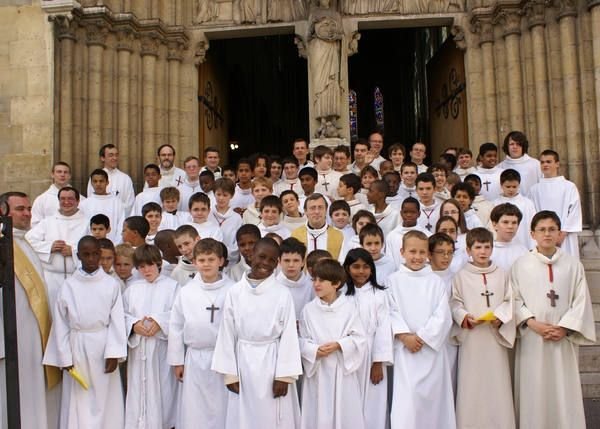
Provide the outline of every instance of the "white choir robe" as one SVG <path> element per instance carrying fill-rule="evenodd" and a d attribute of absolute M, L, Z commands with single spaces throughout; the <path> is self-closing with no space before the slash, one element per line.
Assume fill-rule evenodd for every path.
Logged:
<path fill-rule="evenodd" d="M 57 212 L 53 216 L 47 217 L 26 233 L 25 237 L 37 254 L 42 264 L 48 297 L 48 301 L 51 311 L 54 311 L 56 298 L 66 278 L 75 271 L 79 263 L 77 256 L 77 246 L 80 239 L 87 234 L 89 227 L 88 219 L 79 211 L 71 216 L 64 216 Z M 60 253 L 51 251 L 52 243 L 57 240 L 64 240 L 71 249 L 72 256 L 64 256 Z"/>
<path fill-rule="evenodd" d="M 465 169 L 458 167 L 456 167 L 453 172 L 460 176 L 461 181 L 464 181 L 465 177 L 470 174 L 474 174 L 476 172 L 476 168 L 474 167 L 469 167 Z"/>
<path fill-rule="evenodd" d="M 32 228 L 44 218 L 53 215 L 58 211 L 59 207 L 58 193 L 59 189 L 55 184 L 51 184 L 48 189 L 34 200 L 31 211 L 32 215 L 31 224 Z M 80 195 L 80 202 L 84 201 L 86 198 L 82 195 Z"/>
<path fill-rule="evenodd" d="M 378 260 L 374 260 L 376 271 L 376 279 L 378 284 L 383 285 L 386 278 L 397 270 L 396 265 L 392 257 L 386 254 L 381 254 Z"/>
<path fill-rule="evenodd" d="M 185 180 L 186 175 L 185 171 L 177 167 L 173 166 L 170 170 L 166 170 L 161 167 L 160 169 L 161 174 L 161 178 L 159 181 L 159 186 L 163 188 L 166 187 L 176 187 Z"/>
<path fill-rule="evenodd" d="M 375 217 L 376 223 L 382 230 L 385 238 L 398 224 L 402 222 L 399 216 L 399 211 L 395 207 L 391 205 L 387 205 L 383 212 L 376 214 L 374 206 L 370 206 L 369 211 L 371 211 Z"/>
<path fill-rule="evenodd" d="M 171 367 L 167 361 L 167 344 L 171 311 L 179 286 L 176 281 L 160 274 L 157 279 L 151 283 L 143 279 L 132 283 L 123 293 L 123 301 L 128 339 L 127 384 L 125 427 L 133 429 L 137 427 L 163 429 L 170 429 L 176 425 L 176 411 L 179 386 Z M 151 317 L 161 328 L 154 337 L 144 337 L 133 332 L 133 324 Z"/>
<path fill-rule="evenodd" d="M 520 191 L 526 196 L 528 196 L 530 189 L 542 179 L 541 167 L 539 160 L 531 157 L 527 154 L 525 154 L 519 158 L 512 158 L 508 156 L 499 164 L 499 167 L 504 170 L 509 169 L 513 169 L 519 172 L 521 178 L 520 183 Z"/>
<path fill-rule="evenodd" d="M 332 200 L 337 199 L 337 190 L 342 173 L 336 171 L 332 169 L 325 171 L 318 171 L 318 181 L 315 187 L 315 192 L 328 196 Z"/>
<path fill-rule="evenodd" d="M 438 200 L 434 200 L 433 204 L 429 205 L 425 205 L 421 203 L 420 208 L 420 214 L 417 220 L 417 224 L 422 228 L 428 231 L 430 235 L 434 233 L 436 224 L 440 217 L 440 204 Z"/>
<path fill-rule="evenodd" d="M 451 336 L 459 345 L 456 414 L 458 428 L 484 428 L 515 429 L 515 420 L 513 403 L 511 370 L 509 362 L 509 351 L 514 345 L 516 330 L 513 314 L 514 305 L 512 292 L 507 273 L 493 264 L 485 268 L 481 268 L 469 263 L 453 279 L 451 306 L 454 322 Z M 480 324 L 471 329 L 460 327 L 464 319 L 469 313 L 475 318 L 479 317 L 491 310 L 502 323 L 499 329 L 495 328 L 489 323 Z M 483 292 L 489 292 L 489 306 Z"/>
<path fill-rule="evenodd" d="M 284 215 L 280 223 L 286 227 L 290 232 L 290 233 L 295 229 L 306 224 L 307 219 L 303 214 L 299 217 L 293 217 L 286 215 Z"/>
<path fill-rule="evenodd" d="M 185 286 L 189 281 L 195 277 L 198 272 L 197 267 L 192 263 L 183 257 L 181 255 L 177 264 L 171 273 L 170 277 L 176 281 L 181 287 Z"/>
<path fill-rule="evenodd" d="M 275 380 L 285 381 L 296 379 L 302 374 L 302 370 L 294 306 L 293 300 L 288 290 L 276 281 L 274 273 L 255 287 L 250 284 L 246 276 L 232 287 L 227 295 L 223 308 L 223 318 L 218 335 L 211 369 L 240 383 L 240 393 L 229 395 L 226 428 L 231 429 L 293 429 L 299 427 L 300 415 L 296 386 L 291 382 L 285 397 L 273 398 L 273 384 Z"/>
<path fill-rule="evenodd" d="M 113 194 L 99 195 L 91 193 L 86 200 L 81 202 L 79 207 L 81 212 L 84 214 L 88 221 L 88 225 L 92 217 L 97 214 L 105 214 L 109 219 L 111 229 L 107 236 L 115 244 L 121 243 L 122 239 L 121 235 L 123 227 L 123 223 L 125 219 L 126 209 L 119 198 Z"/>
<path fill-rule="evenodd" d="M 343 264 L 347 255 L 350 250 L 361 247 L 359 237 L 356 233 L 349 239 L 344 238 L 341 250 L 339 255 L 338 260 L 341 264 Z M 326 247 L 318 247 L 322 249 L 326 249 Z M 310 251 L 314 250 L 314 245 L 313 247 Z M 307 251 L 307 254 L 311 252 Z"/>
<path fill-rule="evenodd" d="M 402 243 L 404 235 L 408 232 L 413 230 L 420 231 L 427 235 L 429 238 L 431 232 L 417 224 L 417 225 L 410 227 L 405 227 L 401 223 L 385 237 L 385 254 L 391 257 L 394 262 L 396 269 L 400 268 L 404 263 L 404 259 L 401 254 Z"/>
<path fill-rule="evenodd" d="M 502 195 L 493 202 L 494 206 L 505 203 L 510 203 L 518 207 L 522 214 L 522 219 L 519 225 L 515 239 L 519 241 L 522 245 L 528 249 L 532 249 L 536 244 L 532 238 L 530 233 L 531 221 L 533 217 L 537 212 L 533 201 L 526 197 L 518 193 L 516 196 L 511 198 L 503 196 Z"/>
<path fill-rule="evenodd" d="M 455 250 L 449 269 L 454 276 L 457 273 L 469 262 L 470 258 L 466 250 L 466 234 L 459 234 L 455 243 Z M 452 292 L 448 289 L 449 295 Z"/>
<path fill-rule="evenodd" d="M 300 329 L 300 345 L 304 370 L 302 400 L 303 408 L 301 429 L 360 429 L 367 428 L 363 410 L 363 399 L 360 370 L 367 353 L 367 341 L 362 324 L 358 316 L 356 304 L 352 298 L 342 294 L 331 304 L 324 303 L 318 296 L 304 307 Z M 342 348 L 326 357 L 316 357 L 319 346 L 330 342 L 337 342 Z"/>
<path fill-rule="evenodd" d="M 515 262 L 511 271 L 511 279 L 515 300 L 515 314 L 518 331 L 515 366 L 515 406 L 519 428 L 586 428 L 578 361 L 579 345 L 593 345 L 596 340 L 595 327 L 591 301 L 583 265 L 576 258 L 559 249 L 550 259 L 533 250 Z M 537 321 L 557 325 L 573 332 L 557 342 L 547 341 L 524 325 L 525 321 L 534 316 Z M 547 295 L 552 288 L 558 296 L 553 307 Z M 553 283 L 549 279 L 548 264 L 552 265 Z"/>
<path fill-rule="evenodd" d="M 218 224 L 209 217 L 206 221 L 202 223 L 198 223 L 192 220 L 188 224 L 194 227 L 197 231 L 201 239 L 206 238 L 212 238 L 218 241 L 223 241 L 223 233 Z"/>
<path fill-rule="evenodd" d="M 474 200 L 471 206 L 480 220 L 483 227 L 487 227 L 490 221 L 490 214 L 494 207 L 494 204 L 486 199 L 483 195 L 477 195 Z"/>
<path fill-rule="evenodd" d="M 401 210 L 401 206 L 403 201 L 404 201 L 405 197 L 399 193 L 394 194 L 396 195 L 386 197 L 386 202 L 387 204 L 392 206 L 397 210 Z"/>
<path fill-rule="evenodd" d="M 211 429 L 221 429 L 225 427 L 227 408 L 228 391 L 224 383 L 223 375 L 210 370 L 218 332 L 222 319 L 225 297 L 234 282 L 226 276 L 213 283 L 206 283 L 198 276 L 182 289 L 176 298 L 171 313 L 169 333 L 167 362 L 173 366 L 184 366 L 183 380 L 178 410 L 177 422 L 174 426 L 178 429 L 194 429 L 200 426 Z M 213 315 L 212 307 L 216 308 Z"/>
<path fill-rule="evenodd" d="M 457 385 L 457 375 L 458 353 L 458 344 L 451 339 L 452 330 L 446 343 L 446 351 L 448 358 L 451 374 L 452 384 L 454 395 L 454 399 L 456 399 Z M 455 275 L 448 267 L 446 270 L 441 270 L 439 271 L 433 270 L 433 273 L 440 277 L 444 284 L 449 297 L 452 295 L 452 281 Z"/>
<path fill-rule="evenodd" d="M 192 195 L 198 192 L 202 192 L 199 180 L 194 182 L 189 181 L 186 174 L 186 176 L 180 184 L 176 186 L 180 193 L 180 198 L 178 208 L 178 210 L 187 211 L 189 210 L 189 200 Z"/>
<path fill-rule="evenodd" d="M 253 224 L 258 226 L 260 222 L 260 213 L 258 208 L 255 203 L 251 203 L 246 207 L 244 212 L 242 216 L 243 222 L 245 224 Z"/>
<path fill-rule="evenodd" d="M 132 209 L 135 199 L 135 194 L 132 180 L 129 175 L 121 171 L 117 168 L 113 169 L 104 168 L 108 175 L 108 179 L 109 181 L 107 189 L 107 193 L 118 197 L 122 204 L 125 213 L 130 213 Z M 93 188 L 91 185 L 91 179 L 88 180 L 87 193 L 88 198 L 94 194 Z"/>
<path fill-rule="evenodd" d="M 393 342 L 389 306 L 386 291 L 374 288 L 370 282 L 356 289 L 354 297 L 359 315 L 367 340 L 367 352 L 359 370 L 359 375 L 363 397 L 363 410 L 367 427 L 371 429 L 384 429 L 389 426 L 388 405 L 388 382 L 387 378 L 388 372 L 386 367 L 393 365 Z M 383 363 L 383 380 L 376 385 L 371 382 L 370 376 L 372 364 L 376 362 Z"/>
<path fill-rule="evenodd" d="M 242 279 L 244 274 L 250 270 L 250 266 L 246 263 L 245 258 L 241 255 L 239 262 L 232 266 L 228 266 L 228 275 L 234 282 L 238 282 Z"/>
<path fill-rule="evenodd" d="M 350 208 L 350 219 L 354 218 L 353 217 L 358 211 L 363 210 L 367 210 L 368 206 L 364 205 L 361 201 L 355 198 L 356 199 L 350 200 L 346 200 Z M 386 201 L 387 203 L 387 199 L 386 197 Z"/>
<path fill-rule="evenodd" d="M 154 202 L 160 205 L 162 204 L 160 196 L 160 193 L 162 189 L 161 187 L 154 187 L 152 188 L 146 188 L 141 192 L 136 195 L 133 207 L 130 216 L 142 216 L 142 209 L 144 205 L 150 202 Z"/>
<path fill-rule="evenodd" d="M 507 273 L 509 273 L 515 261 L 530 251 L 518 241 L 514 240 L 508 243 L 504 242 L 494 241 L 493 249 L 491 259 L 493 263 Z"/>
<path fill-rule="evenodd" d="M 89 390 L 84 390 L 67 372 L 63 373 L 60 429 L 112 429 L 124 427 L 124 401 L 121 381 L 118 369 L 110 373 L 105 373 L 105 359 L 112 358 L 123 360 L 127 357 L 127 338 L 122 300 L 119 283 L 100 268 L 92 274 L 84 273 L 80 268 L 64 282 L 57 299 L 50 336 L 43 361 L 44 364 L 64 368 L 72 365 L 89 385 Z"/>
<path fill-rule="evenodd" d="M 221 230 L 223 236 L 221 241 L 224 243 L 228 251 L 228 255 L 227 259 L 231 265 L 237 263 L 240 257 L 236 237 L 237 230 L 243 225 L 242 217 L 230 207 L 225 213 L 220 213 L 214 208 L 211 212 L 210 216 L 218 225 Z"/>
<path fill-rule="evenodd" d="M 294 179 L 282 179 L 274 184 L 273 189 L 273 194 L 279 197 L 283 191 L 288 190 L 293 190 L 297 195 L 303 194 L 303 192 L 299 178 Z"/>
<path fill-rule="evenodd" d="M 404 333 L 414 333 L 426 343 L 419 352 L 412 353 L 398 340 L 394 339 L 394 376 L 391 418 L 391 427 L 409 429 L 436 428 L 455 429 L 455 415 L 450 367 L 445 349 L 452 323 L 448 294 L 442 280 L 427 266 L 418 271 L 413 271 L 403 265 L 399 270 L 388 278 L 385 283 L 389 298 L 393 335 Z"/>
<path fill-rule="evenodd" d="M 561 245 L 562 250 L 578 258 L 579 252 L 578 233 L 582 231 L 582 215 L 581 202 L 578 189 L 574 183 L 565 179 L 562 175 L 557 177 L 540 179 L 539 183 L 533 186 L 530 191 L 530 197 L 534 203 L 535 207 L 537 211 L 546 210 L 554 211 L 559 217 L 561 221 L 561 231 L 568 233 Z"/>
<path fill-rule="evenodd" d="M 254 203 L 255 201 L 251 188 L 245 189 L 240 188 L 239 185 L 236 184 L 234 195 L 230 201 L 230 207 L 233 209 L 239 208 L 244 209 L 249 205 Z"/>
<path fill-rule="evenodd" d="M 288 239 L 291 235 L 289 229 L 280 223 L 270 226 L 266 226 L 261 222 L 257 225 L 261 233 L 261 237 L 265 237 L 268 233 L 274 233 L 278 235 L 283 239 Z"/>
<path fill-rule="evenodd" d="M 182 211 L 178 210 L 174 215 L 163 210 L 161 222 L 159 230 L 169 229 L 176 230 L 179 226 L 193 222 L 191 216 L 188 211 Z"/>
<path fill-rule="evenodd" d="M 397 194 L 401 203 L 403 200 L 409 197 L 418 198 L 416 191 L 416 186 L 411 186 L 413 187 L 406 186 L 402 181 L 397 192 Z"/>
<path fill-rule="evenodd" d="M 17 342 L 18 352 L 19 386 L 22 428 L 53 429 L 57 427 L 60 398 L 60 387 L 56 386 L 49 392 L 46 387 L 45 372 L 42 364 L 43 352 L 38 322 L 31 308 L 29 298 L 23 286 L 15 275 L 15 301 L 16 319 L 18 331 Z M 0 428 L 7 429 L 5 358 L 4 329 L 0 329 Z M 13 237 L 15 245 L 19 247 L 31 262 L 39 276 L 43 280 L 43 268 L 35 252 L 25 239 L 25 231 L 13 228 Z M 2 294 L 0 294 L 0 327 L 3 325 Z"/>
<path fill-rule="evenodd" d="M 503 170 L 503 169 L 498 166 L 494 166 L 496 167 L 490 168 L 476 167 L 475 175 L 479 176 L 481 180 L 481 188 L 480 193 L 485 199 L 489 201 L 493 201 L 499 197 L 502 191 L 500 180 L 500 176 Z"/>
<path fill-rule="evenodd" d="M 470 208 L 472 209 L 467 210 L 464 214 L 466 225 L 466 226 L 469 230 L 472 229 L 479 227 L 484 227 L 484 225 L 482 224 L 480 219 L 474 209 Z"/>
<path fill-rule="evenodd" d="M 297 321 L 301 320 L 302 311 L 305 305 L 313 299 L 315 295 L 312 284 L 312 280 L 308 274 L 302 271 L 300 278 L 295 281 L 286 277 L 282 271 L 276 275 L 277 282 L 287 287 L 293 299 L 296 317 Z"/>

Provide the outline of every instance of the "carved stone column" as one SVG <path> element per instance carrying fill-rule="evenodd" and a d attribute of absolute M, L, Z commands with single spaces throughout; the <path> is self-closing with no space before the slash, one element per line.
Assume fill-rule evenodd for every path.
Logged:
<path fill-rule="evenodd" d="M 498 134 L 498 128 L 495 69 L 494 56 L 494 27 L 489 17 L 478 17 L 473 23 L 475 32 L 479 34 L 479 43 L 482 53 L 483 87 L 485 102 L 486 132 L 485 140 L 489 141 L 496 141 Z M 483 142 L 476 142 L 477 145 Z"/>
<path fill-rule="evenodd" d="M 119 148 L 120 162 L 124 166 L 130 171 L 132 158 L 137 158 L 130 153 L 130 123 L 129 119 L 130 99 L 130 78 L 131 58 L 133 50 L 133 45 L 134 35 L 132 29 L 123 29 L 117 33 L 118 40 L 116 46 L 118 59 L 117 74 L 117 86 L 118 90 L 117 101 L 117 144 Z"/>
<path fill-rule="evenodd" d="M 577 12 L 575 0 L 560 0 L 557 18 L 560 29 L 562 76 L 565 100 L 565 111 L 568 163 L 569 179 L 573 181 L 580 190 L 585 190 L 585 169 L 583 157 L 583 144 L 581 108 L 581 92 L 579 80 L 579 73 L 577 47 L 576 22 Z M 585 196 L 582 192 L 582 206 L 586 211 Z"/>
<path fill-rule="evenodd" d="M 588 3 L 589 10 L 591 14 L 591 25 L 593 42 L 593 61 L 595 88 L 596 111 L 597 119 L 598 134 L 600 137 L 600 0 L 590 0 Z"/>
<path fill-rule="evenodd" d="M 155 147 L 155 105 L 156 73 L 156 63 L 159 52 L 159 46 L 158 35 L 154 34 L 142 36 L 141 42 L 142 44 L 141 50 L 142 62 L 142 137 L 141 141 L 142 145 L 142 153 L 144 162 L 154 159 Z"/>
<path fill-rule="evenodd" d="M 60 93 L 59 97 L 60 101 L 60 135 L 59 140 L 60 156 L 60 160 L 73 164 L 73 97 L 74 46 L 76 41 L 75 31 L 76 25 L 65 16 L 54 19 L 60 45 Z"/>
<path fill-rule="evenodd" d="M 167 117 L 167 107 L 168 101 L 166 92 L 167 84 L 166 79 L 167 73 L 166 69 L 167 65 L 166 57 L 164 57 L 159 46 L 159 54 L 156 61 L 155 101 L 155 146 L 157 147 L 167 142 L 166 141 Z M 150 161 L 154 158 L 151 158 L 144 161 Z M 155 151 L 151 156 L 155 157 Z"/>
<path fill-rule="evenodd" d="M 102 88 L 103 54 L 108 30 L 102 22 L 97 23 L 93 23 L 86 27 L 86 32 L 88 51 L 88 68 L 87 72 L 88 86 L 88 95 L 87 99 L 88 103 L 87 132 L 87 146 L 86 150 L 88 161 L 86 166 L 81 166 L 86 173 L 91 167 L 98 165 L 98 151 L 102 144 Z"/>
<path fill-rule="evenodd" d="M 168 121 L 167 142 L 173 145 L 177 145 L 179 136 L 179 125 L 180 99 L 179 95 L 180 85 L 180 67 L 183 56 L 183 44 L 177 41 L 173 41 L 168 43 L 168 54 L 167 58 L 168 62 Z"/>
<path fill-rule="evenodd" d="M 497 21 L 502 25 L 503 35 L 505 42 L 506 70 L 508 87 L 509 127 L 512 130 L 524 130 L 524 110 L 523 87 L 523 81 L 521 65 L 521 53 L 520 49 L 521 35 L 521 17 L 520 10 L 516 9 L 504 9 L 496 16 Z"/>
<path fill-rule="evenodd" d="M 546 7 L 543 0 L 534 0 L 526 4 L 526 12 L 531 36 L 533 55 L 534 80 L 535 86 L 535 108 L 537 136 L 537 142 L 531 142 L 530 151 L 533 156 L 537 156 L 538 152 L 543 148 L 547 148 L 552 139 L 551 130 L 547 65 L 546 58 L 545 25 L 545 13 Z"/>

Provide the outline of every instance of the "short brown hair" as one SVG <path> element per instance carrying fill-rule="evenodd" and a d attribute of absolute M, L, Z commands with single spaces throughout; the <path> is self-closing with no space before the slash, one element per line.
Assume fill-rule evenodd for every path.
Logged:
<path fill-rule="evenodd" d="M 201 254 L 214 254 L 220 258 L 224 258 L 223 247 L 220 242 L 212 238 L 205 238 L 198 241 L 195 245 L 193 251 L 193 257 L 195 258 Z"/>
<path fill-rule="evenodd" d="M 273 189 L 273 184 L 272 180 L 266 177 L 257 177 L 255 178 L 254 178 L 251 185 L 251 189 L 253 189 L 257 186 L 261 185 L 267 187 L 271 192 Z"/>
<path fill-rule="evenodd" d="M 235 193 L 235 184 L 231 179 L 225 178 L 220 178 L 215 181 L 215 183 L 213 189 L 215 193 L 218 189 L 222 192 L 227 193 L 233 196 Z"/>
<path fill-rule="evenodd" d="M 466 238 L 466 242 L 467 248 L 471 248 L 476 242 L 483 243 L 489 243 L 493 245 L 493 234 L 487 229 L 482 227 L 478 227 L 472 229 L 467 232 Z"/>
<path fill-rule="evenodd" d="M 160 268 L 162 264 L 162 256 L 159 249 L 153 245 L 145 244 L 136 248 L 133 255 L 133 261 L 135 268 L 139 268 L 142 264 L 151 265 L 156 265 Z"/>
<path fill-rule="evenodd" d="M 265 197 L 261 200 L 259 207 L 259 211 L 262 212 L 262 210 L 266 207 L 276 207 L 280 214 L 283 210 L 283 206 L 281 201 L 280 198 L 274 195 L 270 195 Z"/>
<path fill-rule="evenodd" d="M 180 194 L 179 190 L 175 187 L 166 187 L 161 190 L 159 195 L 162 202 L 163 201 L 171 199 L 176 199 L 178 202 L 180 199 Z"/>
<path fill-rule="evenodd" d="M 334 284 L 344 284 L 346 280 L 346 273 L 342 265 L 337 261 L 333 259 L 325 258 L 316 263 L 313 269 L 313 277 L 323 280 L 329 281 Z"/>
<path fill-rule="evenodd" d="M 415 230 L 411 230 L 406 233 L 403 237 L 402 242 L 403 249 L 406 245 L 406 243 L 409 239 L 414 238 L 425 242 L 428 243 L 428 238 L 426 234 L 421 231 Z"/>
<path fill-rule="evenodd" d="M 192 226 L 188 224 L 186 224 L 178 227 L 175 231 L 175 238 L 179 238 L 185 235 L 189 235 L 191 238 L 195 238 L 199 237 L 199 234 L 197 230 Z"/>

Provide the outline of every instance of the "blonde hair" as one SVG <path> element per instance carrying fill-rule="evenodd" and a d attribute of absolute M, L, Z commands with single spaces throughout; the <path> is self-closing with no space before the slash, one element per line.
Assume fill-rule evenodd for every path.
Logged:
<path fill-rule="evenodd" d="M 266 177 L 257 177 L 252 180 L 251 188 L 253 189 L 257 186 L 261 185 L 267 187 L 272 193 L 273 189 L 273 184 L 272 180 Z"/>
<path fill-rule="evenodd" d="M 124 257 L 132 259 L 135 251 L 132 245 L 128 243 L 124 243 L 117 245 L 115 248 L 115 256 L 118 257 Z"/>

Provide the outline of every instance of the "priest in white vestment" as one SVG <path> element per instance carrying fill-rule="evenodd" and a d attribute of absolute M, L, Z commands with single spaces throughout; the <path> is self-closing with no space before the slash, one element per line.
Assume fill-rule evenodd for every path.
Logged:
<path fill-rule="evenodd" d="M 58 195 L 58 191 L 62 188 L 69 185 L 71 178 L 71 168 L 66 162 L 58 162 L 53 165 L 51 176 L 52 178 L 52 183 L 49 188 L 34 200 L 32 208 L 32 226 L 34 226 L 44 218 L 51 215 L 55 214 L 59 207 Z"/>

